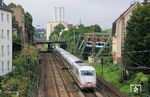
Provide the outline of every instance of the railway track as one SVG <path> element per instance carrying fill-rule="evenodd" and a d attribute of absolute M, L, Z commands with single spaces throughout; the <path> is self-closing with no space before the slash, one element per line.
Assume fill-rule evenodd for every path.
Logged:
<path fill-rule="evenodd" d="M 63 76 L 67 76 L 64 78 L 64 83 L 66 84 L 66 88 L 71 97 L 80 97 L 79 92 L 77 89 L 77 87 L 76 89 L 74 85 L 76 85 L 74 83 L 76 82 L 74 80 L 68 71 L 67 66 L 66 68 L 66 63 L 63 62 L 61 57 L 56 53 L 55 52 L 55 56 L 57 60 L 59 63 L 58 65 L 60 66 L 58 66 L 60 71 L 63 71 L 67 74 L 65 74 L 62 72 L 59 73 Z M 62 70 L 60 70 L 61 67 Z"/>
<path fill-rule="evenodd" d="M 107 84 L 106 82 L 98 78 L 97 79 L 97 88 L 100 94 L 100 92 L 103 92 L 104 96 L 101 95 L 99 96 L 94 92 L 96 91 L 92 91 L 86 90 L 87 91 L 82 91 L 76 88 L 75 87 L 72 81 L 73 81 L 73 79 L 72 75 L 70 75 L 72 73 L 71 70 L 72 69 L 64 69 L 67 68 L 71 68 L 69 64 L 65 61 L 63 57 L 62 58 L 59 54 L 53 53 L 42 53 L 41 56 L 42 60 L 41 64 L 43 65 L 40 71 L 40 79 L 39 83 L 38 97 L 125 97 L 119 92 L 115 89 Z M 66 76 L 64 71 L 70 72 L 69 76 Z M 103 90 L 105 91 L 100 91 Z"/>
<path fill-rule="evenodd" d="M 97 97 L 97 96 L 94 91 L 93 91 L 86 90 L 82 91 L 85 97 Z"/>
<path fill-rule="evenodd" d="M 49 60 L 49 62 L 52 64 L 48 64 L 52 67 L 51 68 L 54 81 L 55 86 L 54 84 L 55 88 L 56 86 L 57 97 L 70 97 L 70 96 L 66 88 L 66 84 L 64 83 L 63 76 L 61 74 L 59 69 L 61 68 L 58 68 L 58 64 L 59 64 L 57 60 L 54 56 L 55 55 L 50 53 Z"/>
<path fill-rule="evenodd" d="M 107 82 L 103 80 L 99 77 L 97 77 L 97 89 L 99 89 L 101 91 L 102 90 L 105 96 L 108 97 L 125 97 L 122 93 L 112 86 L 110 86 Z"/>
<path fill-rule="evenodd" d="M 68 77 L 65 76 L 64 71 L 65 70 L 61 70 L 61 67 L 64 65 L 61 65 L 59 60 L 54 53 L 41 53 L 41 58 L 42 62 L 41 60 L 42 67 L 40 71 L 39 70 L 40 74 L 39 85 L 37 97 L 80 97 L 77 90 L 75 88 L 70 81 L 69 79 L 68 81 Z"/>
<path fill-rule="evenodd" d="M 97 78 L 97 90 L 102 93 L 104 97 L 125 97 L 122 93 L 112 86 L 111 86 L 105 81 L 98 77 Z M 85 97 L 97 97 L 95 93 L 89 92 L 84 92 L 83 90 L 83 95 L 84 93 Z M 65 66 L 65 67 L 70 68 L 71 68 L 68 62 L 62 57 L 60 57 L 63 64 L 64 62 Z M 70 72 L 71 75 L 73 73 L 69 70 L 67 70 Z M 100 96 L 102 97 L 102 95 Z"/>
<path fill-rule="evenodd" d="M 61 63 L 63 68 L 69 68 L 68 71 L 71 75 L 72 77 L 73 80 L 73 75 L 71 70 L 69 69 L 71 68 L 69 63 L 62 57 L 57 57 L 60 62 Z M 83 95 L 86 97 L 98 97 L 95 92 L 94 90 L 93 90 L 86 89 L 82 91 Z M 56 55 L 59 56 L 59 54 Z M 76 97 L 78 96 L 73 96 Z M 103 96 L 98 96 L 101 97 Z M 79 88 L 79 87 L 78 86 L 78 88 Z"/>

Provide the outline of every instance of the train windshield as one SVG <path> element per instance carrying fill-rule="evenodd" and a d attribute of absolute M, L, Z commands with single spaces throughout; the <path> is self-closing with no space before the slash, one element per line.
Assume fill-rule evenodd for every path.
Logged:
<path fill-rule="evenodd" d="M 75 63 L 85 63 L 83 61 L 79 60 L 80 61 L 75 61 Z"/>
<path fill-rule="evenodd" d="M 81 72 L 81 76 L 94 76 L 94 71 L 92 70 L 82 70 Z"/>

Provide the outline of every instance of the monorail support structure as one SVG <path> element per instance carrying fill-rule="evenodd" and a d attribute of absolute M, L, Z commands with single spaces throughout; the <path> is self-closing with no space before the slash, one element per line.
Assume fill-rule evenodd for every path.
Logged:
<path fill-rule="evenodd" d="M 91 46 L 87 47 L 90 48 L 91 51 L 87 53 L 94 56 L 97 57 L 100 55 L 103 50 L 99 49 L 100 50 L 102 50 L 97 52 L 101 52 L 97 54 L 99 55 L 96 54 L 96 48 L 98 50 L 96 47 L 96 42 L 109 42 L 107 43 L 106 44 L 106 45 L 110 43 L 111 42 L 107 40 L 111 40 L 111 34 L 109 33 L 86 33 L 84 34 L 79 36 L 81 37 L 77 38 L 80 40 L 77 40 L 81 42 L 77 42 L 79 43 L 75 45 L 77 45 L 75 50 L 75 54 L 79 54 L 81 56 L 86 53 L 85 50 L 87 48 L 86 45 L 88 42 L 91 42 Z"/>

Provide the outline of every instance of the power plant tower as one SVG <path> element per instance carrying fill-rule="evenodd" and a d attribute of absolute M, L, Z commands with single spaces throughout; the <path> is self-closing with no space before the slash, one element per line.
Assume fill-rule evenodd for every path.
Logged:
<path fill-rule="evenodd" d="M 64 20 L 65 16 L 65 11 L 63 6 L 62 8 L 63 12 L 62 17 L 63 15 L 63 19 L 62 19 L 64 23 L 65 19 Z"/>
<path fill-rule="evenodd" d="M 57 7 L 54 7 L 54 21 L 57 21 Z"/>
<path fill-rule="evenodd" d="M 61 11 L 62 7 L 59 7 L 59 18 L 61 23 L 62 19 L 61 21 L 62 13 L 61 15 L 62 12 Z"/>
<path fill-rule="evenodd" d="M 54 21 L 57 22 L 64 22 L 64 18 L 65 16 L 64 11 L 64 7 L 54 7 Z"/>

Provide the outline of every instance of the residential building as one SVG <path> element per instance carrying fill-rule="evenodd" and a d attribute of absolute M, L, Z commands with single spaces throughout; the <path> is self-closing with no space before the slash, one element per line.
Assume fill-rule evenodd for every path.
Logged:
<path fill-rule="evenodd" d="M 46 32 L 45 29 L 41 27 L 37 27 L 35 28 L 35 32 L 34 36 L 35 34 L 34 40 L 42 40 L 40 41 L 45 40 L 46 40 L 46 36 L 45 38 L 46 34 L 45 36 Z"/>
<path fill-rule="evenodd" d="M 15 16 L 16 21 L 17 21 L 21 32 L 19 32 L 19 33 L 21 37 L 21 39 L 23 43 L 27 43 L 28 41 L 28 36 L 26 31 L 25 30 L 25 19 L 24 21 L 25 14 L 24 9 L 21 7 L 23 6 L 17 5 L 16 6 L 10 7 L 13 12 L 13 16 Z"/>
<path fill-rule="evenodd" d="M 2 76 L 10 72 L 11 72 L 12 68 L 12 15 L 13 11 L 7 6 L 6 5 L 2 0 L 0 0 L 0 76 Z"/>
<path fill-rule="evenodd" d="M 120 16 L 118 19 L 117 18 L 115 22 L 114 20 L 112 31 L 112 49 L 113 59 L 115 63 L 120 64 L 122 59 L 122 52 L 124 48 L 124 42 L 126 31 L 127 23 L 130 18 L 132 14 L 132 11 L 136 8 L 139 3 L 140 2 L 136 2 L 134 3 L 122 14 Z"/>

